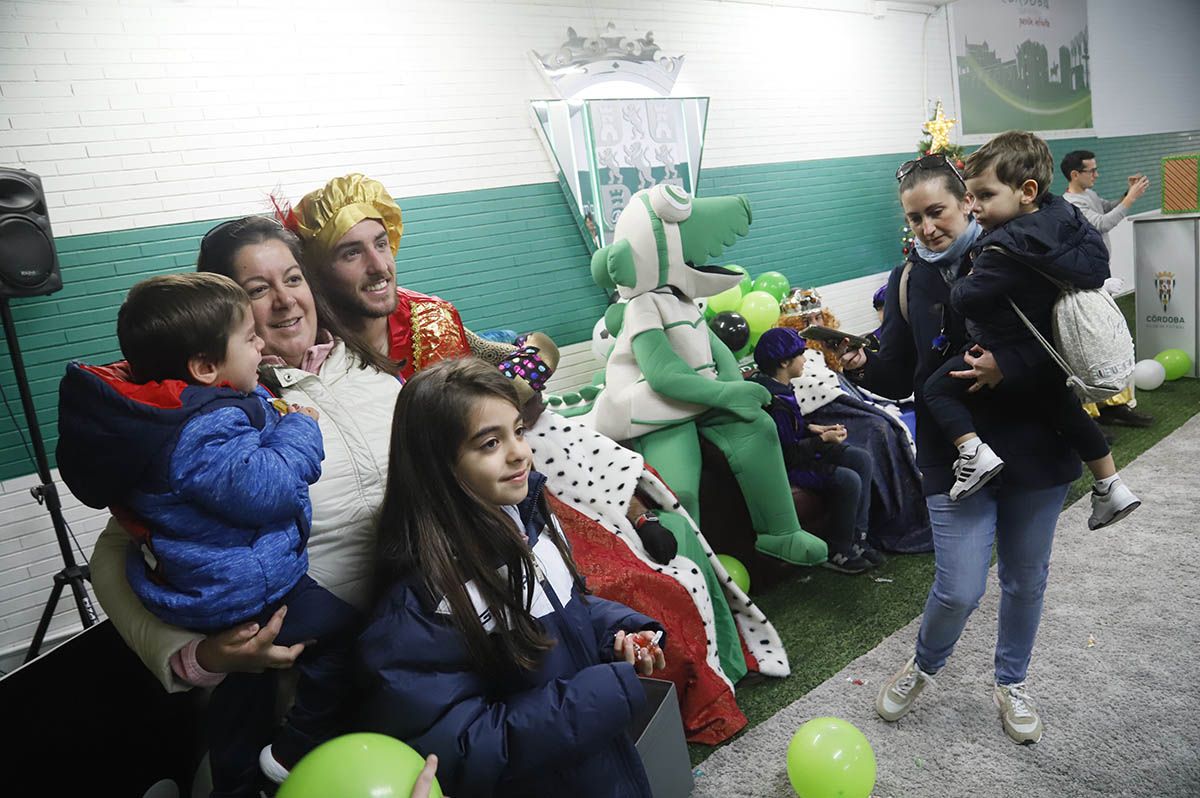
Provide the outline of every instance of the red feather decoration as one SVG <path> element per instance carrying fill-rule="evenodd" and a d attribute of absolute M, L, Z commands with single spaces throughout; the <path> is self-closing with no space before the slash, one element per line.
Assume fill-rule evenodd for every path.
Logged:
<path fill-rule="evenodd" d="M 298 235 L 300 234 L 300 226 L 299 221 L 289 201 L 285 198 L 277 196 L 273 191 L 269 196 L 274 207 L 276 219 L 285 227 Z"/>

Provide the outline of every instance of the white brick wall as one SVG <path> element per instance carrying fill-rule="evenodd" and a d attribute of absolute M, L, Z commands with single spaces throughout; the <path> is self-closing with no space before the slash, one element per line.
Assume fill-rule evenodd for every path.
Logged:
<path fill-rule="evenodd" d="M 0 669 L 10 670 L 28 647 L 53 586 L 53 575 L 64 567 L 48 510 L 36 503 L 29 490 L 39 482 L 36 473 L 0 483 L 0 642 Z M 107 513 L 86 507 L 67 491 L 54 471 L 52 475 L 59 489 L 65 519 L 73 534 L 72 549 L 77 563 L 83 563 L 89 555 L 97 537 L 107 520 Z M 81 621 L 69 586 L 59 601 L 46 640 L 51 642 L 61 639 L 79 628 Z"/>
<path fill-rule="evenodd" d="M 668 53 L 687 56 L 675 94 L 711 96 L 704 165 L 726 166 L 908 151 L 914 147 L 926 109 L 923 94 L 952 103 L 945 12 L 926 20 L 921 3 L 888 2 L 885 16 L 797 7 L 867 9 L 865 0 L 726 2 L 711 0 L 548 2 L 503 0 L 118 0 L 0 0 L 0 164 L 21 166 L 43 175 L 56 235 L 63 236 L 226 217 L 264 210 L 266 193 L 277 187 L 292 200 L 337 173 L 360 169 L 384 181 L 397 197 L 551 181 L 554 173 L 528 122 L 527 101 L 552 94 L 529 63 L 528 50 L 550 51 L 563 41 L 568 24 L 590 36 L 611 19 L 625 36 L 652 32 Z M 1187 0 L 1155 0 L 1141 5 L 1090 3 L 1097 129 L 1099 136 L 1200 128 L 1200 106 L 1180 101 L 1179 88 L 1197 74 L 1196 50 L 1185 37 L 1196 29 L 1196 6 Z M 59 562 L 48 518 L 20 480 L 0 485 L 0 651 L 21 649 L 28 642 Z M 882 278 L 864 278 L 825 290 L 848 329 L 871 329 L 868 296 Z M 62 496 L 82 548 L 88 552 L 104 519 Z M 586 360 L 574 355 L 562 378 L 590 374 Z M 62 601 L 56 631 L 73 624 L 74 603 Z M 1154 58 L 1135 57 L 1127 42 L 1137 40 Z M 1120 68 L 1125 76 L 1107 87 L 1099 78 Z"/>
<path fill-rule="evenodd" d="M 729 165 L 908 150 L 922 121 L 921 14 L 893 11 L 878 21 L 866 14 L 719 2 L 583 3 L 352 0 L 334 5 L 322 0 L 210 2 L 157 0 L 62 2 L 0 2 L 0 162 L 34 170 L 45 178 L 55 231 L 59 236 L 223 217 L 263 209 L 266 193 L 277 186 L 292 199 L 338 172 L 366 169 L 400 197 L 553 180 L 551 167 L 528 123 L 527 102 L 551 94 L 528 60 L 528 50 L 550 51 L 562 42 L 569 24 L 583 33 L 614 19 L 625 35 L 653 33 L 668 52 L 688 55 L 676 93 L 712 96 L 705 164 Z M 930 41 L 944 41 L 944 25 L 930 24 Z M 842 7 L 862 9 L 862 0 L 843 0 Z M 945 59 L 945 48 L 934 47 L 934 62 Z M 939 61 L 930 77 L 949 75 Z"/>

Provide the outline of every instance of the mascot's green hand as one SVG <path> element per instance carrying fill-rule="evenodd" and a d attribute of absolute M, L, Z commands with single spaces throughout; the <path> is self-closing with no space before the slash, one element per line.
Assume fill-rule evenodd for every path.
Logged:
<path fill-rule="evenodd" d="M 763 411 L 764 406 L 769 405 L 771 400 L 770 392 L 763 386 L 757 383 L 748 381 L 744 381 L 736 383 L 722 383 L 722 406 L 742 420 L 749 422 L 756 420 Z"/>

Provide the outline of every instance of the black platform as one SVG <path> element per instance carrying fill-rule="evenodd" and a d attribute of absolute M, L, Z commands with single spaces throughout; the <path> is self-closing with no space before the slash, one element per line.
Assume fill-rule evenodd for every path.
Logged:
<path fill-rule="evenodd" d="M 153 785 L 164 780 L 174 780 L 180 796 L 189 797 L 203 745 L 200 719 L 205 698 L 202 690 L 168 694 L 118 636 L 110 621 L 104 621 L 84 631 L 0 679 L 0 713 L 7 728 L 4 761 L 9 763 L 9 781 L 40 785 L 34 792 L 49 795 L 110 795 L 125 798 L 142 798 Z"/>

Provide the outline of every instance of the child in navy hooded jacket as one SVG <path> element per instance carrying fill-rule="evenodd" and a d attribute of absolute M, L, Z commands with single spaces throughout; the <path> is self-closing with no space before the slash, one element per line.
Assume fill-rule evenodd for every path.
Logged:
<path fill-rule="evenodd" d="M 56 456 L 62 476 L 74 494 L 91 507 L 111 507 L 134 537 L 125 567 L 130 585 L 148 609 L 169 624 L 214 633 L 245 622 L 265 623 L 282 604 L 290 611 L 276 643 L 286 645 L 316 639 L 320 642 L 300 658 L 296 707 L 275 746 L 275 758 L 291 762 L 334 732 L 332 719 L 342 708 L 354 611 L 307 576 L 306 544 L 312 515 L 307 488 L 319 478 L 324 449 L 315 409 L 285 406 L 256 383 L 263 341 L 256 335 L 248 297 L 238 284 L 217 274 L 176 274 L 151 278 L 132 288 L 118 316 L 118 338 L 128 362 L 99 367 L 71 363 L 60 387 L 60 439 Z M 270 741 L 274 699 L 271 676 L 230 673 L 215 691 L 209 709 L 214 795 L 254 794 L 261 746 Z"/>
<path fill-rule="evenodd" d="M 422 370 L 401 390 L 393 423 L 388 481 L 377 540 L 382 595 L 357 647 L 367 693 L 361 727 L 402 739 L 423 755 L 437 754 L 439 785 L 454 798 L 548 796 L 579 798 L 650 798 L 650 788 L 640 757 L 625 729 L 647 700 L 638 676 L 665 667 L 661 624 L 618 603 L 588 595 L 544 495 L 545 477 L 532 470 L 532 459 L 512 382 L 478 358 L 446 360 Z"/>
<path fill-rule="evenodd" d="M 966 159 L 964 179 L 974 199 L 974 214 L 985 232 L 971 252 L 971 271 L 951 286 L 952 308 L 965 317 L 969 340 L 985 349 L 1009 348 L 1019 351 L 1038 377 L 1024 388 L 1042 400 L 1058 431 L 1079 454 L 1096 478 L 1089 527 L 1095 529 L 1117 522 L 1139 506 L 1141 501 L 1120 481 L 1106 440 L 1065 383 L 1065 379 L 1009 303 L 1010 298 L 1047 340 L 1053 340 L 1051 314 L 1061 289 L 1047 277 L 1078 289 L 1098 289 L 1109 275 L 1108 253 L 1099 234 L 1074 206 L 1046 191 L 1053 177 L 1054 162 L 1045 141 L 1031 133 L 1011 131 L 996 137 Z M 960 459 L 955 463 L 956 481 L 949 494 L 952 499 L 964 499 L 980 488 L 1003 467 L 1003 462 L 978 436 L 963 400 L 972 382 L 949 376 L 949 372 L 970 369 L 962 356 L 950 359 L 924 383 L 924 398 L 947 437 L 959 447 Z"/>

